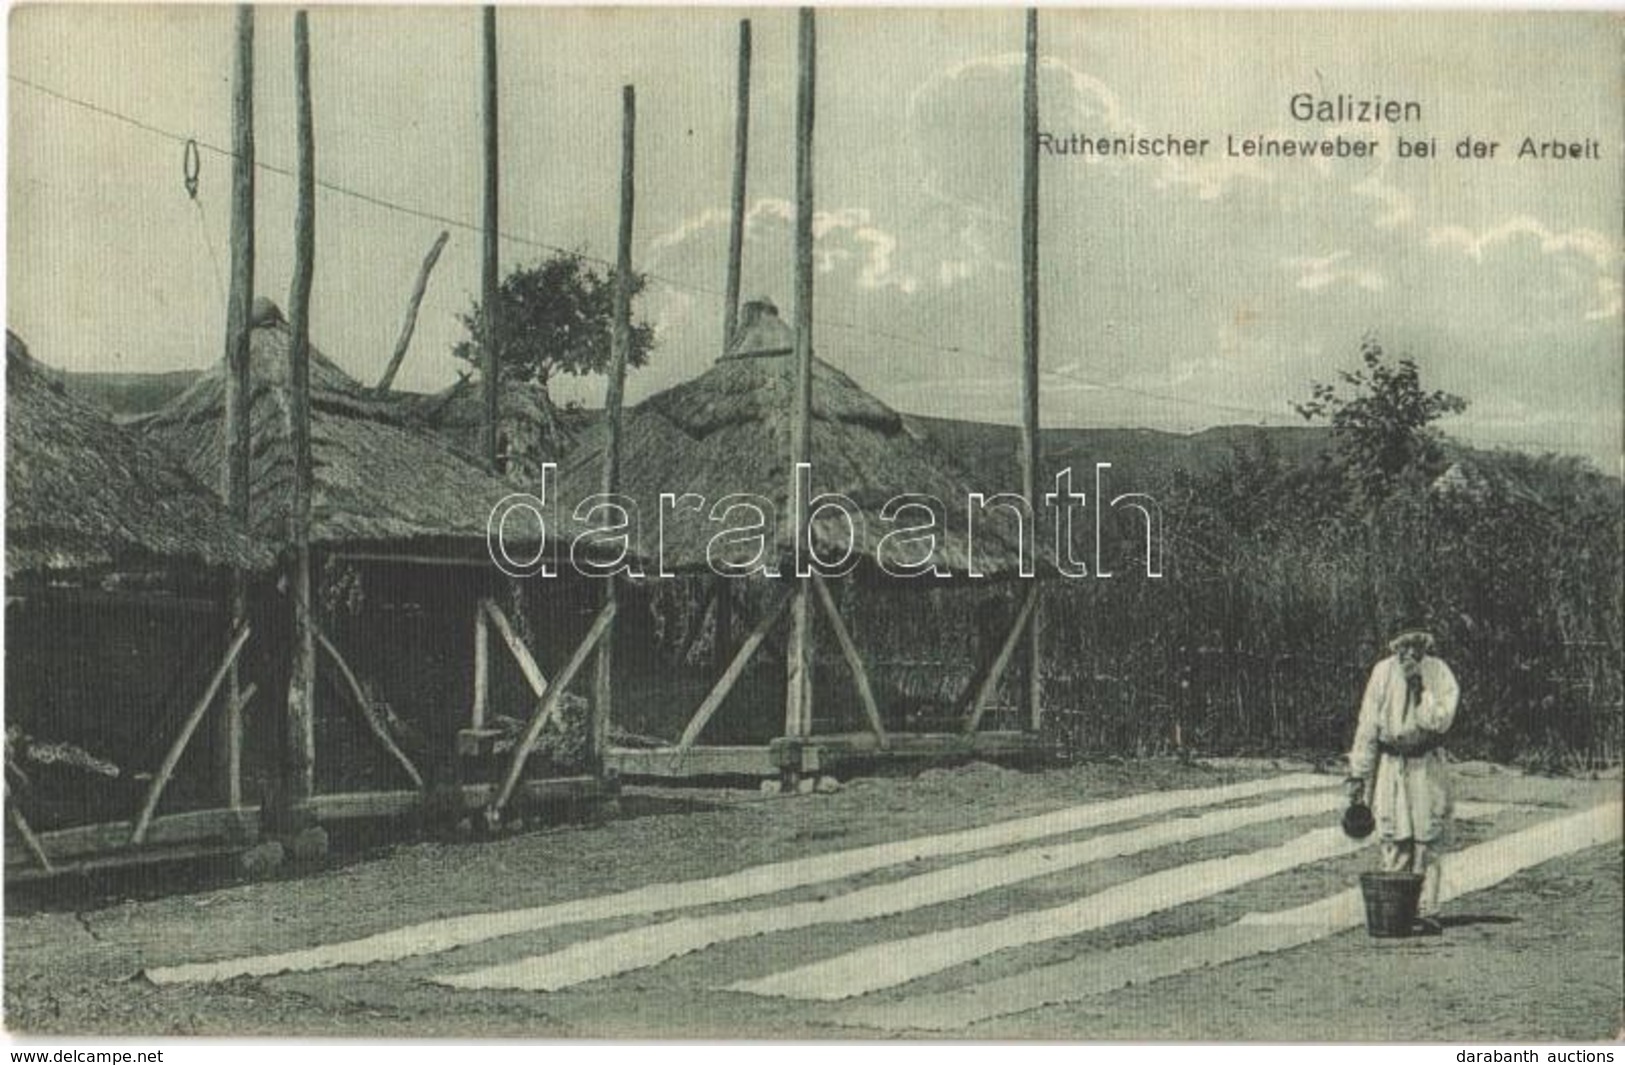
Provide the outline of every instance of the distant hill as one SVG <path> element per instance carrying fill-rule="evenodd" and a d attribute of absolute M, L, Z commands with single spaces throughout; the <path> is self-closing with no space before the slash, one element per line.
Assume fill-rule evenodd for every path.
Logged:
<path fill-rule="evenodd" d="M 1199 474 L 1209 472 L 1230 460 L 1237 449 L 1250 442 L 1266 441 L 1287 465 L 1316 464 L 1331 448 L 1331 432 L 1324 427 L 1230 425 L 1187 434 L 1148 429 L 1106 428 L 1052 428 L 1041 431 L 1046 484 L 1052 484 L 1055 471 L 1069 464 L 1075 472 L 1075 488 L 1091 489 L 1096 462 L 1112 463 L 1109 483 L 1115 491 L 1163 489 L 1176 471 Z M 932 441 L 967 474 L 972 484 L 983 491 L 1019 491 L 1018 427 L 921 415 L 904 415 L 905 427 L 914 435 Z M 199 371 L 152 373 L 81 372 L 52 370 L 70 392 L 96 403 L 120 419 L 157 410 L 192 384 Z M 1453 460 L 1479 455 L 1475 449 L 1453 445 L 1447 450 Z M 589 409 L 575 412 L 583 429 L 598 418 L 602 412 Z"/>
<path fill-rule="evenodd" d="M 1332 446 L 1329 429 L 1313 427 L 1270 427 L 1222 426 L 1188 434 L 1146 429 L 1098 428 L 1057 428 L 1040 431 L 1046 483 L 1052 483 L 1055 472 L 1069 465 L 1074 471 L 1076 489 L 1092 484 L 1096 462 L 1111 463 L 1110 484 L 1122 492 L 1165 485 L 1176 471 L 1204 473 L 1223 465 L 1247 440 L 1266 440 L 1288 465 L 1315 463 Z M 904 420 L 910 431 L 936 442 L 970 477 L 974 484 L 993 490 L 1017 491 L 1020 487 L 1018 427 L 911 415 Z"/>
<path fill-rule="evenodd" d="M 162 373 L 130 373 L 54 371 L 68 391 L 102 407 L 116 416 L 149 413 L 160 408 L 191 385 L 199 375 L 199 371 L 185 370 Z"/>

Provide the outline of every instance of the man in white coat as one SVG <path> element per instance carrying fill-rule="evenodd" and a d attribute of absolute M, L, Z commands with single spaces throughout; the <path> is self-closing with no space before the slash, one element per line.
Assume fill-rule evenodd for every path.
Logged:
<path fill-rule="evenodd" d="M 1389 644 L 1392 655 L 1375 664 L 1364 694 L 1350 756 L 1349 799 L 1368 801 L 1375 818 L 1384 872 L 1420 872 L 1424 877 L 1419 913 L 1424 931 L 1437 932 L 1438 850 L 1446 843 L 1451 811 L 1451 790 L 1442 742 L 1455 717 L 1459 692 L 1455 677 L 1444 661 L 1432 656 L 1434 641 L 1430 633 L 1416 630 L 1400 633 Z"/>

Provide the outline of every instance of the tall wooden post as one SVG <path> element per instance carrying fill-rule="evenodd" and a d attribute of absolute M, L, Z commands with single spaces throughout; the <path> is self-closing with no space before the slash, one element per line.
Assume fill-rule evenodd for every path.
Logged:
<path fill-rule="evenodd" d="M 289 302 L 290 335 L 289 408 L 294 470 L 289 534 L 293 553 L 292 600 L 294 615 L 294 647 L 287 705 L 288 803 L 295 810 L 308 803 L 314 792 L 314 702 L 316 659 L 314 620 L 311 615 L 311 563 L 309 539 L 312 468 L 310 439 L 309 316 L 314 268 L 315 185 L 315 152 L 310 82 L 310 55 L 307 12 L 300 10 L 295 15 L 294 33 L 297 128 L 295 255 Z"/>
<path fill-rule="evenodd" d="M 1029 8 L 1026 14 L 1025 65 L 1023 103 L 1023 208 L 1022 213 L 1023 347 L 1021 461 L 1023 493 L 1031 508 L 1035 546 L 1037 541 L 1036 525 L 1041 509 L 1041 451 L 1039 409 L 1039 259 L 1038 242 L 1039 196 L 1038 114 L 1038 10 Z M 1025 697 L 1028 728 L 1037 733 L 1041 725 L 1042 665 L 1042 620 L 1041 601 L 1035 597 L 1027 634 L 1027 679 Z"/>
<path fill-rule="evenodd" d="M 795 355 L 788 498 L 791 530 L 797 544 L 791 562 L 800 557 L 800 538 L 805 535 L 805 505 L 796 474 L 796 465 L 809 462 L 813 333 L 813 143 L 816 64 L 815 10 L 803 7 L 799 14 L 798 56 L 799 76 L 797 107 L 794 318 Z M 789 632 L 786 710 L 786 735 L 794 737 L 810 735 L 813 709 L 813 622 L 810 579 L 797 576 Z"/>
<path fill-rule="evenodd" d="M 635 138 L 636 104 L 634 87 L 623 86 L 623 125 L 619 223 L 612 331 L 612 361 L 606 387 L 605 414 L 608 421 L 608 438 L 602 471 L 601 490 L 607 496 L 619 491 L 622 438 L 622 412 L 625 376 L 630 356 L 631 336 L 630 308 L 632 285 L 632 239 L 635 202 Z M 613 690 L 612 680 L 615 627 L 613 623 L 598 645 L 593 699 L 590 747 L 595 766 L 601 769 L 603 758 L 608 752 Z M 612 575 L 605 579 L 605 606 L 614 612 L 617 595 L 617 578 Z"/>
<path fill-rule="evenodd" d="M 738 314 L 741 291 L 742 251 L 746 205 L 752 38 L 750 19 L 740 19 L 739 26 L 738 61 L 736 104 L 735 147 L 732 181 L 731 212 L 725 297 L 725 315 L 722 348 L 725 353 L 733 341 L 738 325 Z"/>
<path fill-rule="evenodd" d="M 223 462 L 221 493 L 234 520 L 245 533 L 250 527 L 248 483 L 250 446 L 250 339 L 254 283 L 254 172 L 253 87 L 254 17 L 252 5 L 244 4 L 237 7 L 232 106 L 233 149 L 230 230 L 230 280 L 224 360 Z M 232 809 L 242 806 L 242 685 L 235 658 L 230 670 L 221 731 L 226 798 Z M 247 620 L 247 576 L 239 570 L 233 574 L 230 605 L 233 631 L 240 631 Z"/>
<path fill-rule="evenodd" d="M 742 257 L 747 195 L 747 174 L 749 150 L 750 88 L 752 49 L 752 27 L 749 19 L 742 19 L 739 23 L 735 142 L 722 352 L 728 352 L 737 332 L 742 280 Z M 729 578 L 717 574 L 713 579 L 714 636 L 713 645 L 713 665 L 720 675 L 733 655 L 733 606 Z"/>
<path fill-rule="evenodd" d="M 481 306 L 484 312 L 485 330 L 482 338 L 484 415 L 482 428 L 484 457 L 489 471 L 498 473 L 499 373 L 500 369 L 498 208 L 499 202 L 499 142 L 498 125 L 496 7 L 487 5 L 483 10 L 484 230 Z"/>

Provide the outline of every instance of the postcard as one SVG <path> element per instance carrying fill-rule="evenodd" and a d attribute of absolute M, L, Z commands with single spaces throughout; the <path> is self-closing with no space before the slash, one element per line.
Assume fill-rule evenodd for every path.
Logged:
<path fill-rule="evenodd" d="M 1622 502 L 1625 198 L 1622 22 L 1605 12 L 917 8 L 40 6 L 10 12 L 8 55 L 4 1025 L 12 1039 L 944 1041 L 1589 1044 L 1617 1038 L 1621 1016 Z"/>

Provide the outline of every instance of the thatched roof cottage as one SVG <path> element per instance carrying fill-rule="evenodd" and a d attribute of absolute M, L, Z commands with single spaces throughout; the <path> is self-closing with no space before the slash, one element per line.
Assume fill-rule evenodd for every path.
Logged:
<path fill-rule="evenodd" d="M 751 493 L 771 501 L 780 520 L 779 547 L 787 555 L 793 543 L 787 530 L 790 414 L 794 393 L 795 335 L 769 300 L 755 300 L 742 307 L 741 326 L 727 352 L 703 374 L 649 398 L 624 413 L 621 492 L 637 501 L 642 519 L 640 551 L 648 559 L 660 554 L 671 572 L 707 570 L 707 545 L 720 527 L 697 514 L 667 520 L 662 543 L 655 522 L 661 493 L 703 495 L 706 508 L 730 493 Z M 933 561 L 946 572 L 965 573 L 973 567 L 987 576 L 1014 572 L 1019 556 L 1006 517 L 991 509 L 975 529 L 974 547 L 966 517 L 971 485 L 929 442 L 912 434 L 902 417 L 827 362 L 813 360 L 810 449 L 812 494 L 836 492 L 849 497 L 862 512 L 856 554 L 871 561 L 902 549 L 881 539 L 898 525 L 880 515 L 887 501 L 905 494 L 932 496 L 944 505 Z M 583 439 L 560 474 L 559 497 L 567 508 L 598 491 L 608 426 L 600 423 Z M 814 544 L 835 555 L 845 546 L 846 522 L 835 516 L 813 523 Z M 918 562 L 918 545 L 908 545 L 910 556 L 887 561 Z"/>
<path fill-rule="evenodd" d="M 453 539 L 483 541 L 490 508 L 512 488 L 414 426 L 402 405 L 375 396 L 312 346 L 310 353 L 310 431 L 313 466 L 311 543 L 315 545 L 416 542 Z M 285 541 L 294 474 L 288 387 L 290 329 L 273 302 L 256 300 L 251 339 L 251 434 L 250 511 L 253 530 L 271 540 Z M 226 368 L 222 362 L 209 369 L 186 391 L 157 412 L 135 423 L 149 437 L 161 442 L 204 482 L 219 485 L 224 455 L 222 435 Z"/>
<path fill-rule="evenodd" d="M 155 445 L 110 422 L 88 404 L 68 394 L 29 353 L 22 339 L 7 331 L 6 571 L 8 578 L 19 574 L 100 568 L 117 563 L 147 564 L 170 562 L 219 567 L 266 568 L 272 560 L 268 549 L 236 530 L 213 494 Z"/>

